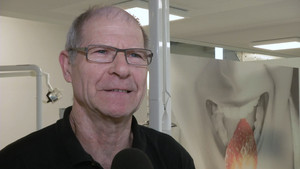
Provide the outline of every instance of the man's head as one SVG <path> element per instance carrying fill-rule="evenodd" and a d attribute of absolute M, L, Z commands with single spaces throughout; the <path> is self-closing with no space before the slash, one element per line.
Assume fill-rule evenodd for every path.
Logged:
<path fill-rule="evenodd" d="M 137 48 L 141 49 L 144 48 L 147 40 L 144 32 L 136 19 L 126 12 L 121 9 L 114 7 L 105 7 L 103 8 L 93 8 L 78 17 L 74 22 L 69 33 L 65 51 L 62 51 L 60 55 L 60 62 L 64 75 L 65 80 L 73 85 L 74 100 L 73 109 L 81 109 L 82 111 L 97 112 L 98 115 L 113 118 L 119 118 L 131 115 L 139 106 L 145 94 L 146 88 L 147 66 L 138 66 L 128 64 L 125 57 L 124 52 L 118 52 L 112 62 L 108 63 L 97 63 L 86 58 L 86 53 L 80 52 L 69 52 L 76 48 L 85 48 L 90 45 L 105 45 L 120 49 Z M 94 51 L 101 54 L 106 54 L 107 50 Z M 77 57 L 70 58 L 72 54 Z"/>

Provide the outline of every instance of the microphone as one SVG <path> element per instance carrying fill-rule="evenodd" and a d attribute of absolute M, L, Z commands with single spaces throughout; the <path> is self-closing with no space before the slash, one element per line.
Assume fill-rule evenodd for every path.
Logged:
<path fill-rule="evenodd" d="M 150 160 L 146 154 L 140 150 L 135 148 L 127 148 L 117 153 L 112 162 L 111 169 L 154 169 L 152 164 Z"/>

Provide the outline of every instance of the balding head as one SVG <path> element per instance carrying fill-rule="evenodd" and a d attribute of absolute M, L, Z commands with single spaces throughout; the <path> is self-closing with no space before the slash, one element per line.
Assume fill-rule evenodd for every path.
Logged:
<path fill-rule="evenodd" d="M 65 48 L 69 52 L 69 56 L 70 56 L 72 61 L 76 54 L 77 53 L 73 51 L 69 51 L 70 50 L 69 49 L 78 47 L 82 44 L 83 36 L 82 31 L 84 26 L 87 22 L 93 18 L 97 17 L 97 19 L 104 19 L 112 21 L 120 22 L 125 22 L 129 24 L 135 24 L 141 29 L 143 38 L 144 40 L 144 47 L 147 48 L 148 46 L 148 38 L 144 30 L 137 19 L 122 9 L 117 7 L 112 6 L 108 6 L 102 7 L 95 6 L 90 8 L 85 12 L 78 16 L 73 22 L 73 23 L 70 28 L 68 33 Z"/>

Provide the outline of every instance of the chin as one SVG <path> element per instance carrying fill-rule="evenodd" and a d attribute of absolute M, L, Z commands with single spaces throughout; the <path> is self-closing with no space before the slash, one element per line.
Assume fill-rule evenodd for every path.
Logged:
<path fill-rule="evenodd" d="M 114 119 L 121 119 L 125 117 L 131 117 L 133 113 L 132 111 L 127 111 L 116 109 L 112 110 L 101 111 L 103 115 Z"/>

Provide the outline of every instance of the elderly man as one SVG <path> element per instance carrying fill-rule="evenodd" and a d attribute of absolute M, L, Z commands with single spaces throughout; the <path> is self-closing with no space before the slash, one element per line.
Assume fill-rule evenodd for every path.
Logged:
<path fill-rule="evenodd" d="M 147 154 L 155 169 L 195 169 L 192 158 L 182 146 L 169 136 L 151 129 L 138 125 L 133 113 L 137 110 L 146 92 L 146 82 L 147 70 L 152 58 L 152 52 L 145 48 L 147 44 L 147 37 L 143 29 L 136 19 L 123 10 L 115 7 L 94 7 L 79 16 L 73 23 L 67 38 L 66 49 L 60 53 L 59 60 L 65 80 L 72 84 L 74 96 L 73 106 L 66 109 L 63 119 L 52 125 L 29 135 L 6 147 L 0 153 L 0 168 L 31 168 L 57 168 L 99 168 L 110 169 L 114 156 L 123 149 L 132 147 L 140 149 Z"/>

